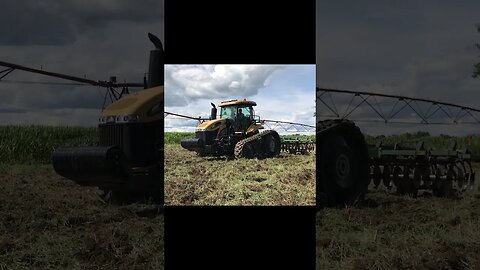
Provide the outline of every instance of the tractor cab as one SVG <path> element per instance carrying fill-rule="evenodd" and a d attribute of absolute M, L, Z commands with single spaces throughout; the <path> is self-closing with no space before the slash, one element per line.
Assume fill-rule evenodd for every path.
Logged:
<path fill-rule="evenodd" d="M 219 106 L 221 108 L 220 113 L 220 119 L 226 119 L 231 126 L 235 132 L 239 132 L 243 133 L 248 131 L 249 127 L 255 124 L 253 105 L 254 107 L 257 104 L 253 101 L 248 101 L 246 99 L 242 100 L 234 100 L 222 102 Z"/>

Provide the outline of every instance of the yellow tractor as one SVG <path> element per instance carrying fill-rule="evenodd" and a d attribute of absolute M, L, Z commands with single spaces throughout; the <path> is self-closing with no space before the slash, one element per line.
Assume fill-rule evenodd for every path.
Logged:
<path fill-rule="evenodd" d="M 158 38 L 149 33 L 149 37 L 157 49 L 151 51 L 148 79 L 145 79 L 145 90 L 123 96 L 104 109 L 101 113 L 98 126 L 99 142 L 98 146 L 72 147 L 60 148 L 55 150 L 52 155 L 53 167 L 57 173 L 76 182 L 81 185 L 96 186 L 103 190 L 112 191 L 122 197 L 139 194 L 153 196 L 159 200 L 163 200 L 163 161 L 163 132 L 164 57 L 162 45 Z"/>
<path fill-rule="evenodd" d="M 212 103 L 211 115 L 209 120 L 196 127 L 196 138 L 185 139 L 181 141 L 181 146 L 186 149 L 197 152 L 201 156 L 223 156 L 221 155 L 234 156 L 237 158 L 265 158 L 278 156 L 281 150 L 281 142 L 279 134 L 273 130 L 259 131 L 264 128 L 260 120 L 259 116 L 255 115 L 253 107 L 257 105 L 254 101 L 244 99 L 242 100 L 235 100 L 225 101 L 219 104 L 220 110 L 220 118 L 217 119 L 217 107 Z"/>

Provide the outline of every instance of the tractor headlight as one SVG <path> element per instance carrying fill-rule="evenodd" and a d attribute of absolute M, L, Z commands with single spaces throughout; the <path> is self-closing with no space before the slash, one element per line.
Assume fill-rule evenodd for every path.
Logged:
<path fill-rule="evenodd" d="M 137 115 L 133 115 L 133 114 L 131 115 L 126 115 L 118 116 L 117 121 L 117 122 L 126 123 L 137 122 L 139 120 L 139 116 Z"/>
<path fill-rule="evenodd" d="M 137 122 L 139 120 L 139 116 L 137 115 L 126 115 L 123 120 L 127 122 Z"/>
<path fill-rule="evenodd" d="M 106 122 L 109 123 L 115 123 L 115 116 L 107 116 L 106 118 Z"/>
<path fill-rule="evenodd" d="M 99 122 L 102 124 L 109 123 L 129 123 L 136 122 L 139 120 L 139 116 L 137 115 L 132 115 L 134 114 L 130 115 L 119 115 L 103 116 L 99 118 Z"/>

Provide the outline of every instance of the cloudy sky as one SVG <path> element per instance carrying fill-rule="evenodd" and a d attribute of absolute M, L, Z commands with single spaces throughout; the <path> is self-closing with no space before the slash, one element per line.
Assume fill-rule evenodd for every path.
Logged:
<path fill-rule="evenodd" d="M 208 119 L 211 107 L 210 102 L 218 105 L 221 101 L 246 98 L 257 102 L 255 109 L 257 115 L 264 119 L 268 119 L 302 123 L 312 125 L 316 124 L 314 116 L 315 108 L 315 65 L 290 65 L 286 66 L 276 65 L 165 65 L 165 111 L 197 117 L 201 116 Z M 165 120 L 165 131 L 193 131 L 198 122 L 195 120 L 187 121 L 168 116 Z"/>
<path fill-rule="evenodd" d="M 476 30 L 475 24 L 480 23 L 480 1 L 435 1 L 431 0 L 421 1 L 385 1 L 381 0 L 361 1 L 351 1 L 343 0 L 337 1 L 317 0 L 317 85 L 322 87 L 394 94 L 445 101 L 476 108 L 480 108 L 480 79 L 472 79 L 473 64 L 479 60 L 480 51 L 475 47 L 475 43 L 480 43 L 480 35 Z M 417 130 L 425 130 L 435 133 L 459 134 L 480 133 L 480 126 L 390 126 L 359 123 L 363 131 L 373 134 L 402 132 Z"/>
<path fill-rule="evenodd" d="M 4 0 L 0 12 L 0 61 L 10 62 L 18 64 L 95 80 L 107 80 L 111 76 L 117 76 L 117 81 L 142 82 L 144 74 L 148 69 L 149 52 L 153 47 L 146 34 L 151 31 L 163 40 L 163 0 L 143 0 L 139 1 L 119 0 L 28 0 L 22 1 Z M 103 99 L 104 89 L 87 86 L 64 86 L 17 84 L 10 81 L 66 82 L 62 80 L 18 71 L 14 71 L 0 82 L 0 124 L 35 124 L 96 126 Z"/>

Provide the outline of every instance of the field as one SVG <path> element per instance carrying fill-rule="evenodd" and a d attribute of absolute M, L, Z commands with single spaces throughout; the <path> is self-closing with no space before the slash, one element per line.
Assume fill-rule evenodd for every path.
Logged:
<path fill-rule="evenodd" d="M 55 174 L 49 164 L 51 151 L 61 145 L 87 145 L 96 143 L 96 130 L 89 128 L 34 127 L 0 127 L 0 270 L 9 269 L 163 269 L 164 255 L 163 229 L 164 219 L 161 207 L 155 204 L 141 203 L 118 205 L 103 201 L 97 188 L 81 187 Z M 475 190 L 455 199 L 436 198 L 426 193 L 415 199 L 386 193 L 383 189 L 370 189 L 365 201 L 354 206 L 322 209 L 317 212 L 317 269 L 480 269 L 480 193 L 477 180 Z M 180 133 L 165 137 L 166 201 L 170 204 L 189 204 L 208 205 L 314 204 L 315 155 L 284 155 L 276 159 L 254 160 L 232 160 L 199 157 L 177 145 L 180 139 L 192 135 Z M 452 138 L 447 136 L 426 136 L 422 133 L 383 138 L 388 141 L 401 141 L 412 144 L 419 138 L 438 148 Z M 453 138 L 471 147 L 478 157 L 480 137 L 476 136 L 470 141 L 465 138 Z M 477 162 L 476 168 L 478 180 L 480 166 Z M 379 138 L 366 137 L 371 143 Z"/>
<path fill-rule="evenodd" d="M 355 206 L 325 209 L 319 210 L 317 214 L 317 269 L 480 269 L 480 232 L 480 193 L 477 182 L 474 190 L 455 199 L 437 198 L 425 193 L 416 199 L 386 193 L 386 191 L 370 189 L 365 201 Z M 477 179 L 480 172 L 480 165 L 476 165 Z"/>
<path fill-rule="evenodd" d="M 184 149 L 178 144 L 181 138 L 194 136 L 193 134 L 183 133 L 165 133 L 165 205 L 315 205 L 315 155 L 312 153 L 308 155 L 298 155 L 282 154 L 277 158 L 260 160 L 256 159 L 246 159 L 230 160 L 226 158 L 213 158 L 199 157 L 193 152 Z"/>
<path fill-rule="evenodd" d="M 61 145 L 78 145 L 95 143 L 95 129 L 77 128 L 31 127 L 0 127 L 1 140 L 0 145 L 0 180 L 0 269 L 163 269 L 164 257 L 163 227 L 164 223 L 162 209 L 158 205 L 137 203 L 123 206 L 104 202 L 99 195 L 101 191 L 96 188 L 80 186 L 55 174 L 49 163 L 51 149 Z"/>

